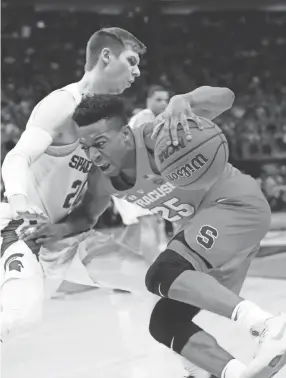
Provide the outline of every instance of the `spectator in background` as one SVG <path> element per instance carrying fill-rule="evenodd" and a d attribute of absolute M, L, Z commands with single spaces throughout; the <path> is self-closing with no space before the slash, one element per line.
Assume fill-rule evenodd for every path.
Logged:
<path fill-rule="evenodd" d="M 149 122 L 153 122 L 157 116 L 165 110 L 168 104 L 169 100 L 169 92 L 163 87 L 159 85 L 152 85 L 148 90 L 146 104 L 146 108 L 139 112 L 130 119 L 129 123 L 130 127 L 134 128 L 138 128 L 143 124 Z"/>
<path fill-rule="evenodd" d="M 286 208 L 286 180 L 284 174 L 285 168 L 280 167 L 274 164 L 266 164 L 262 167 L 261 182 L 261 187 L 269 203 L 272 210 L 275 211 L 280 211 Z"/>

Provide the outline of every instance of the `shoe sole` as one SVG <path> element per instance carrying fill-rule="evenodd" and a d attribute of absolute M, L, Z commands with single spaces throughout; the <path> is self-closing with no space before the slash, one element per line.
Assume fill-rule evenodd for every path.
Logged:
<path fill-rule="evenodd" d="M 278 341 L 275 340 L 268 342 L 266 347 L 264 348 L 263 355 L 265 355 L 265 360 L 269 360 L 269 356 L 268 358 L 267 355 L 272 357 L 270 361 L 266 365 L 262 366 L 255 366 L 255 360 L 254 364 L 250 363 L 246 373 L 246 378 L 271 378 L 275 376 L 286 364 L 286 321 L 279 334 L 282 335 L 282 339 Z M 263 356 L 259 358 L 261 359 Z"/>

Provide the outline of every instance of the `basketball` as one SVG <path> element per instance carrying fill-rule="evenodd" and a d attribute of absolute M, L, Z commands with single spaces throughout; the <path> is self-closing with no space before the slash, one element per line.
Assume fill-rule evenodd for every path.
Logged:
<path fill-rule="evenodd" d="M 204 126 L 203 130 L 198 129 L 197 124 L 191 120 L 188 121 L 191 129 L 192 141 L 187 141 L 183 128 L 179 124 L 178 131 L 178 136 L 179 142 L 178 146 L 168 146 L 166 137 L 162 131 L 158 136 L 155 146 L 155 161 L 158 169 L 164 179 L 173 185 L 182 189 L 189 190 L 202 189 L 211 186 L 222 172 L 225 167 L 229 157 L 229 153 L 227 141 L 221 129 L 213 122 L 204 118 L 200 118 Z"/>

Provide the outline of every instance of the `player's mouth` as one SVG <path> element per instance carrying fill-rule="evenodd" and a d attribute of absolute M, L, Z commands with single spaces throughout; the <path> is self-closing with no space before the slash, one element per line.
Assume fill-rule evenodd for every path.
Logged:
<path fill-rule="evenodd" d="M 110 166 L 111 165 L 107 163 L 102 165 L 101 164 L 100 169 L 103 171 L 107 171 Z"/>

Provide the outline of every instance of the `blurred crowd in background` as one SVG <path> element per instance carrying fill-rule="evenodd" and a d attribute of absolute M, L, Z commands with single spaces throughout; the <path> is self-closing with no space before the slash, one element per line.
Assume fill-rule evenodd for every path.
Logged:
<path fill-rule="evenodd" d="M 220 86 L 227 86 L 235 92 L 236 100 L 232 109 L 215 120 L 226 134 L 230 148 L 230 161 L 241 170 L 257 178 L 274 211 L 286 210 L 286 78 L 285 61 L 286 39 L 286 12 L 241 11 L 231 12 L 194 13 L 187 15 L 164 15 L 138 7 L 115 16 L 101 15 L 90 12 L 57 11 L 37 12 L 31 7 L 14 7 L 2 2 L 2 64 L 1 163 L 7 153 L 16 143 L 25 127 L 28 118 L 35 104 L 51 91 L 81 78 L 85 61 L 85 45 L 92 32 L 102 27 L 113 26 L 123 27 L 132 32 L 147 45 L 148 49 L 141 63 L 141 77 L 123 94 L 130 117 L 137 111 L 146 107 L 146 93 L 150 84 L 160 84 L 171 94 L 190 91 L 201 85 Z M 113 214 L 116 223 L 118 220 L 117 214 Z"/>

